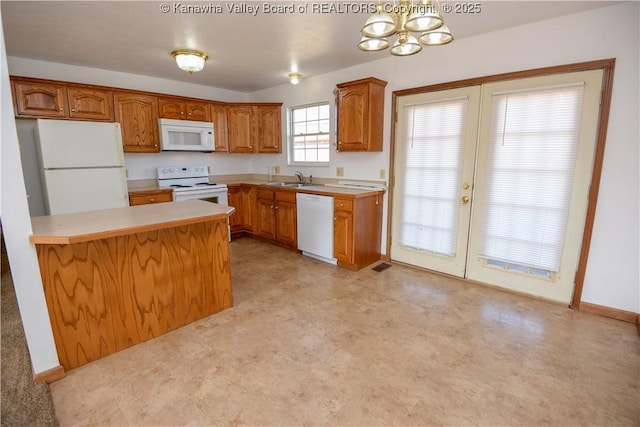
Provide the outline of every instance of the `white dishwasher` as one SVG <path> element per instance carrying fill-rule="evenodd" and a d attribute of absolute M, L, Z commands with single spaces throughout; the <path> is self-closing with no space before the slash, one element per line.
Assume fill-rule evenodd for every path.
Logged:
<path fill-rule="evenodd" d="M 333 256 L 333 197 L 301 193 L 297 193 L 296 197 L 297 203 L 297 227 L 298 249 L 303 251 L 303 255 L 336 265 L 337 261 Z"/>

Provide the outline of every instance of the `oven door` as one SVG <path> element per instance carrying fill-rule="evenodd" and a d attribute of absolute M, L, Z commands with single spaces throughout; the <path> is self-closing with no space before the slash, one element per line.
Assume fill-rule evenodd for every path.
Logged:
<path fill-rule="evenodd" d="M 219 204 L 226 205 L 228 204 L 227 192 L 227 188 L 217 188 L 215 189 L 207 188 L 197 190 L 181 191 L 174 190 L 173 197 L 174 201 L 192 200 L 197 199 Z"/>

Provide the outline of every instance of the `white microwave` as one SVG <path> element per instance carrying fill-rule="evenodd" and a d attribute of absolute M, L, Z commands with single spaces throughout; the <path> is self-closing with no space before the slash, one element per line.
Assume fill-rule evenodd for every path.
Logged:
<path fill-rule="evenodd" d="M 214 125 L 210 122 L 208 122 L 168 119 L 160 118 L 158 122 L 159 124 L 159 133 L 161 150 L 166 151 L 188 151 L 211 152 L 215 149 Z"/>

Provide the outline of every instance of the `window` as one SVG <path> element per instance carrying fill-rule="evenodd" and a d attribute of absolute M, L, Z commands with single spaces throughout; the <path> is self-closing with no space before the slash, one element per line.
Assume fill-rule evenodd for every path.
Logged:
<path fill-rule="evenodd" d="M 328 165 L 330 149 L 330 115 L 329 102 L 291 108 L 290 144 L 289 157 L 290 164 L 299 164 Z"/>

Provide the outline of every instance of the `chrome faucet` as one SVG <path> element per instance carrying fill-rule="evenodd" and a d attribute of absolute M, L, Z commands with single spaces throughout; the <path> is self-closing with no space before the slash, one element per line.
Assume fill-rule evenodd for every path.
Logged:
<path fill-rule="evenodd" d="M 296 170 L 295 175 L 298 179 L 300 183 L 304 183 L 303 175 L 302 172 L 298 171 L 297 172 Z"/>

